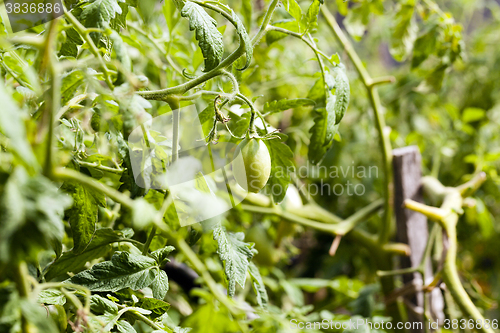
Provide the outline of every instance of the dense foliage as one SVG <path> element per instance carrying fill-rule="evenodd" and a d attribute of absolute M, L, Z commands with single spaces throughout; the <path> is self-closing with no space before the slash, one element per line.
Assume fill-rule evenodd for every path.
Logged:
<path fill-rule="evenodd" d="M 471 319 L 484 325 L 467 326 L 465 331 L 493 332 L 500 293 L 500 243 L 500 122 L 499 79 L 500 7 L 495 1 L 369 0 L 343 1 L 303 0 L 243 0 L 239 1 L 163 0 L 67 0 L 65 16 L 12 35 L 6 15 L 0 10 L 0 332 L 255 332 L 344 331 L 333 328 L 298 329 L 298 323 L 366 319 L 373 322 L 410 320 L 412 308 L 402 303 L 402 282 L 398 259 L 408 255 L 408 245 L 395 242 L 392 149 L 416 144 L 421 152 L 427 205 L 408 202 L 407 207 L 428 216 L 431 235 L 424 258 L 432 263 L 437 279 L 424 289 L 427 296 L 434 287 L 444 294 L 446 319 Z M 244 149 L 246 174 L 252 194 L 231 193 L 222 204 L 235 207 L 222 214 L 214 214 L 217 205 L 208 204 L 189 187 L 177 193 L 165 186 L 163 175 L 181 159 L 184 139 L 217 155 Z M 227 173 L 214 177 L 185 168 L 182 175 L 193 180 L 197 193 L 212 194 L 226 189 Z M 203 139 L 194 139 L 194 127 L 179 125 L 183 110 L 196 110 Z M 437 319 L 426 304 L 421 310 L 424 323 Z M 254 161 L 264 175 L 247 171 Z M 362 328 L 343 332 L 388 331 Z M 161 119 L 168 119 L 169 129 L 161 128 Z M 241 194 L 241 205 L 232 200 Z"/>

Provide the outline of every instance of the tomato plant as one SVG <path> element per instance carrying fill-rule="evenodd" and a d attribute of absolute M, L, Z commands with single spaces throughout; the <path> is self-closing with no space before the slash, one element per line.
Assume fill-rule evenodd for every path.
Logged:
<path fill-rule="evenodd" d="M 465 329 L 491 333 L 498 328 L 499 269 L 500 191 L 498 52 L 500 11 L 495 2 L 411 0 L 398 1 L 248 0 L 71 0 L 63 1 L 65 15 L 49 20 L 22 21 L 28 28 L 16 34 L 4 5 L 0 3 L 0 332 L 330 332 L 403 331 L 395 326 L 416 317 L 428 328 L 437 320 L 441 332 L 456 331 L 462 318 L 475 322 Z M 396 241 L 393 148 L 417 145 L 422 155 L 424 202 L 405 200 L 405 207 L 429 218 L 430 234 L 419 266 L 402 268 L 398 259 L 409 256 L 409 245 Z M 345 329 L 342 324 L 355 321 L 392 322 L 394 327 Z M 415 286 L 403 284 L 402 275 L 424 276 L 427 265 L 436 275 Z M 443 297 L 445 311 L 434 312 L 429 296 L 436 288 Z M 422 306 L 410 306 L 402 300 L 408 291 L 425 296 Z"/>

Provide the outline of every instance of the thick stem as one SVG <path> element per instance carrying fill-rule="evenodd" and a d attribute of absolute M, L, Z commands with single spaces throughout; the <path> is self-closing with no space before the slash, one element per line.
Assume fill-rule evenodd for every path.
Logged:
<path fill-rule="evenodd" d="M 380 230 L 379 237 L 380 244 L 386 243 L 389 239 L 391 234 L 392 218 L 392 149 L 389 137 L 389 133 L 385 131 L 386 126 L 381 103 L 376 84 L 389 81 L 385 80 L 373 80 L 366 69 L 351 43 L 338 24 L 334 17 L 325 6 L 321 6 L 321 11 L 325 19 L 327 24 L 348 55 L 359 74 L 362 81 L 367 91 L 374 113 L 376 126 L 380 139 L 380 149 L 383 157 L 384 181 L 385 190 L 384 195 L 385 200 L 383 222 Z"/>
<path fill-rule="evenodd" d="M 45 121 L 48 122 L 48 130 L 46 142 L 46 147 L 45 160 L 43 170 L 43 174 L 47 177 L 51 178 L 53 170 L 53 152 L 54 130 L 54 118 L 60 107 L 60 82 L 59 67 L 55 62 L 54 55 L 55 39 L 57 38 L 57 34 L 59 19 L 54 19 L 51 23 L 47 37 L 44 52 L 44 60 L 47 66 L 47 69 L 52 82 L 48 92 L 49 96 L 46 102 L 44 114 Z"/>
<path fill-rule="evenodd" d="M 484 333 L 494 333 L 493 329 L 489 328 L 489 329 L 484 328 L 485 319 L 476 307 L 463 287 L 458 272 L 456 265 L 457 245 L 457 238 L 455 225 L 458 220 L 458 216 L 455 214 L 449 217 L 447 221 L 448 228 L 446 230 L 448 238 L 448 248 L 442 272 L 443 279 L 454 301 L 459 307 L 463 314 L 474 320 L 476 323 L 482 323 L 482 328 L 477 330 Z"/>

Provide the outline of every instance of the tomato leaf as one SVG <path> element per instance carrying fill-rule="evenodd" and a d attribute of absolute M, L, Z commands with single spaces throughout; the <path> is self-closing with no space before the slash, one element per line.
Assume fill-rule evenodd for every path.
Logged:
<path fill-rule="evenodd" d="M 62 256 L 57 259 L 45 269 L 45 277 L 47 281 L 49 281 L 57 277 L 64 276 L 66 273 L 71 272 L 77 273 L 82 270 L 87 262 L 106 255 L 111 249 L 111 244 L 126 239 L 124 234 L 125 230 L 120 232 L 114 231 L 110 228 L 102 228 L 96 230 L 93 238 L 90 243 L 82 253 L 78 254 L 73 253 L 72 251 L 63 253 Z"/>
<path fill-rule="evenodd" d="M 224 47 L 222 39 L 222 35 L 217 29 L 217 21 L 208 15 L 202 7 L 192 2 L 187 1 L 181 11 L 181 16 L 189 19 L 189 30 L 196 30 L 196 37 L 205 60 L 205 66 L 204 71 L 206 72 L 216 67 L 221 61 L 224 51 Z"/>
<path fill-rule="evenodd" d="M 299 98 L 297 99 L 285 99 L 277 101 L 267 102 L 264 106 L 263 113 L 270 113 L 270 114 L 302 106 L 312 106 L 316 104 L 313 100 L 305 98 Z"/>
<path fill-rule="evenodd" d="M 268 192 L 271 193 L 276 204 L 281 203 L 285 197 L 290 180 L 290 174 L 294 172 L 295 168 L 293 161 L 293 153 L 289 146 L 284 143 L 287 139 L 287 136 L 283 134 L 276 134 L 277 138 L 265 141 L 269 148 L 271 159 L 271 174 L 268 183 Z"/>
<path fill-rule="evenodd" d="M 260 307 L 266 309 L 269 301 L 268 295 L 263 281 L 258 268 L 253 262 L 251 262 L 248 269 L 250 276 L 252 279 L 253 283 L 253 287 L 257 297 L 257 301 Z"/>
<path fill-rule="evenodd" d="M 244 25 L 243 24 L 239 17 L 236 15 L 234 11 L 232 11 L 232 17 L 234 21 L 236 24 L 236 31 L 239 36 L 240 40 L 240 41 L 244 46 L 245 51 L 246 55 L 246 62 L 243 68 L 239 68 L 238 70 L 242 71 L 249 67 L 253 54 L 253 46 L 250 37 L 249 37 Z"/>
<path fill-rule="evenodd" d="M 254 255 L 253 250 L 253 245 L 243 242 L 244 237 L 244 233 L 228 233 L 225 228 L 220 225 L 218 225 L 213 231 L 214 240 L 216 240 L 218 244 L 218 248 L 217 252 L 224 265 L 224 269 L 228 282 L 228 293 L 231 298 L 235 295 L 236 283 L 243 287 L 245 286 L 246 276 L 247 271 L 250 261 Z"/>
<path fill-rule="evenodd" d="M 398 9 L 395 15 L 392 29 L 390 45 L 389 49 L 391 54 L 397 61 L 401 61 L 405 60 L 413 48 L 413 44 L 416 38 L 418 29 L 415 21 L 413 17 L 415 6 L 415 0 L 409 0 L 398 3 Z"/>
<path fill-rule="evenodd" d="M 307 12 L 302 19 L 302 24 L 305 30 L 305 31 L 312 32 L 316 32 L 317 28 L 318 28 L 318 24 L 317 24 L 320 6 L 323 2 L 323 0 L 313 0 L 313 1 L 309 7 Z"/>
<path fill-rule="evenodd" d="M 74 241 L 73 252 L 77 254 L 81 253 L 89 244 L 95 232 L 98 215 L 98 206 L 106 207 L 105 196 L 101 193 L 83 186 L 75 182 L 65 182 L 61 187 L 62 191 L 69 194 L 73 200 L 73 205 L 66 213 L 71 227 Z"/>
<path fill-rule="evenodd" d="M 138 290 L 147 287 L 152 287 L 154 298 L 163 299 L 168 289 L 168 279 L 164 271 L 161 270 L 154 259 L 141 255 L 118 251 L 114 253 L 110 261 L 101 262 L 95 265 L 89 270 L 78 273 L 67 281 L 73 283 L 85 286 L 92 291 L 109 291 L 114 292 L 126 288 L 130 288 L 133 290 Z"/>
<path fill-rule="evenodd" d="M 272 25 L 277 27 L 296 32 L 298 31 L 297 22 L 295 19 L 285 19 L 287 20 L 283 20 L 275 22 Z M 288 36 L 286 33 L 284 33 L 277 31 L 276 31 L 271 30 L 266 33 L 266 41 L 267 45 L 271 45 L 271 44 L 284 38 Z"/>

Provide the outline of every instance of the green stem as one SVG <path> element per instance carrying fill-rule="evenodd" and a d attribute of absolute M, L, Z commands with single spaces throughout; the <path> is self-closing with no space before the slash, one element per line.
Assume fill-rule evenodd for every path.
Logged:
<path fill-rule="evenodd" d="M 445 259 L 442 273 L 443 279 L 449 291 L 455 302 L 459 307 L 463 314 L 471 318 L 476 322 L 485 324 L 485 319 L 474 304 L 465 290 L 461 282 L 456 265 L 457 245 L 457 238 L 455 225 L 458 220 L 458 215 L 454 214 L 448 218 L 447 223 L 450 227 L 446 229 L 446 231 L 448 238 L 448 247 Z M 494 333 L 493 329 L 487 329 L 483 327 L 477 330 L 484 333 Z"/>
<path fill-rule="evenodd" d="M 243 43 L 240 43 L 240 46 L 217 66 L 208 72 L 185 83 L 174 87 L 153 91 L 142 91 L 137 93 L 143 97 L 150 100 L 165 100 L 166 97 L 170 95 L 181 95 L 193 88 L 215 77 L 223 74 L 222 69 L 223 69 L 229 66 L 245 53 L 245 47 Z M 266 33 L 266 28 L 270 21 L 275 8 L 279 2 L 279 0 L 273 0 L 268 9 L 261 26 L 256 36 L 251 40 L 254 46 L 262 37 Z"/>
<path fill-rule="evenodd" d="M 385 191 L 384 192 L 384 213 L 382 226 L 379 235 L 379 240 L 382 244 L 388 242 L 391 234 L 392 220 L 392 163 L 392 149 L 389 137 L 389 133 L 385 131 L 386 126 L 381 103 L 376 84 L 380 83 L 380 80 L 375 81 L 371 78 L 351 43 L 341 29 L 334 17 L 325 6 L 321 6 L 321 11 L 325 19 L 327 24 L 348 55 L 357 71 L 367 91 L 374 113 L 376 123 L 376 127 L 380 138 L 380 148 L 383 156 L 384 182 Z M 387 82 L 385 79 L 381 81 Z"/>
<path fill-rule="evenodd" d="M 48 130 L 46 142 L 46 147 L 45 161 L 43 169 L 43 174 L 47 177 L 51 178 L 53 170 L 53 159 L 54 123 L 54 118 L 60 107 L 60 79 L 59 68 L 55 62 L 54 56 L 55 40 L 57 36 L 59 19 L 55 19 L 51 22 L 46 42 L 43 59 L 46 62 L 48 71 L 52 82 L 48 92 L 49 96 L 46 102 L 44 117 L 48 124 Z"/>
<path fill-rule="evenodd" d="M 57 168 L 54 172 L 54 177 L 61 181 L 73 181 L 81 184 L 87 187 L 95 190 L 102 193 L 110 198 L 116 202 L 129 209 L 133 209 L 134 202 L 131 198 L 124 194 L 92 178 L 74 170 L 70 169 L 61 168 Z"/>
<path fill-rule="evenodd" d="M 86 28 L 69 12 L 65 10 L 65 16 L 68 21 L 72 24 L 74 28 L 82 37 L 89 46 L 91 51 L 98 60 L 102 68 L 106 84 L 113 91 L 114 87 L 110 77 L 110 72 L 103 58 L 95 44 L 90 36 L 90 31 Z"/>

